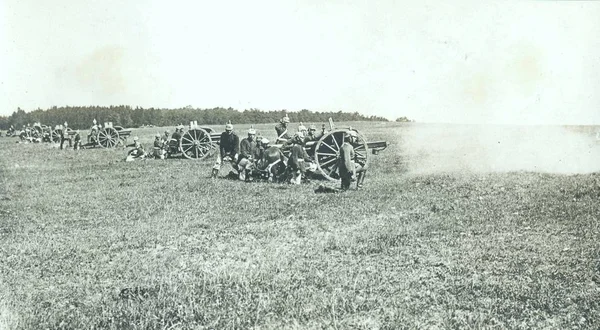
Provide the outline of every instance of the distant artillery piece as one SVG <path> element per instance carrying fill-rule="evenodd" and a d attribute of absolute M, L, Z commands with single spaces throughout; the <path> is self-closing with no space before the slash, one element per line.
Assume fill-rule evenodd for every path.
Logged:
<path fill-rule="evenodd" d="M 113 126 L 112 121 L 104 124 L 103 128 L 99 130 L 97 140 L 98 145 L 104 148 L 110 148 L 115 147 L 120 144 L 126 145 L 127 139 L 131 134 L 132 131 L 125 129 L 121 126 Z"/>
<path fill-rule="evenodd" d="M 51 126 L 43 125 L 39 123 L 34 123 L 32 132 L 32 136 L 36 139 L 41 139 L 42 142 L 52 142 L 52 138 L 53 130 Z"/>
<path fill-rule="evenodd" d="M 61 138 L 63 135 L 64 127 L 61 125 L 56 125 L 54 129 L 51 134 L 51 141 L 55 143 L 59 143 L 61 142 Z M 66 130 L 69 136 L 69 138 L 72 138 L 76 133 L 77 132 L 69 127 L 67 127 Z"/>
<path fill-rule="evenodd" d="M 220 138 L 220 134 L 210 127 L 198 125 L 197 121 L 191 121 L 188 130 L 183 134 L 179 140 L 171 139 L 167 150 L 169 157 L 180 155 L 188 159 L 196 160 L 200 160 L 205 158 L 218 149 L 217 148 Z"/>
<path fill-rule="evenodd" d="M 110 122 L 106 122 L 103 127 L 98 130 L 96 136 L 91 136 L 89 142 L 83 147 L 93 147 L 98 146 L 104 148 L 112 148 L 117 146 L 120 144 L 124 146 L 127 144 L 127 138 L 131 135 L 132 131 L 124 128 L 121 126 L 117 126 Z"/>

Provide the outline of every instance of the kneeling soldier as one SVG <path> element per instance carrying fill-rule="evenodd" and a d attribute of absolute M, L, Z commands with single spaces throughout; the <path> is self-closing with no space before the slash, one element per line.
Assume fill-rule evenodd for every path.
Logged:
<path fill-rule="evenodd" d="M 248 131 L 248 137 L 244 139 L 240 142 L 240 153 L 238 165 L 238 178 L 243 181 L 251 181 L 251 173 L 254 166 L 254 161 L 258 158 L 259 154 L 259 150 L 256 140 L 255 142 L 256 133 L 255 129 L 251 128 Z"/>

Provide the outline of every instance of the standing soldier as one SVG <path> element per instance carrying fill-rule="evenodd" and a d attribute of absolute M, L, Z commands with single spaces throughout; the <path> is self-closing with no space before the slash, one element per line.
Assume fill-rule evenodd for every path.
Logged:
<path fill-rule="evenodd" d="M 275 129 L 277 134 L 277 137 L 275 141 L 275 144 L 288 142 L 291 138 L 291 137 L 288 132 L 288 125 L 290 121 L 288 116 L 287 115 L 281 119 L 280 124 L 276 125 Z"/>
<path fill-rule="evenodd" d="M 305 175 L 306 168 L 305 165 L 305 161 L 310 161 L 310 159 L 303 147 L 304 139 L 302 132 L 296 132 L 292 140 L 292 147 L 290 152 L 290 156 L 288 162 L 288 172 L 292 172 L 292 179 L 289 181 L 293 184 L 300 184 L 303 176 Z"/>
<path fill-rule="evenodd" d="M 216 162 L 213 167 L 211 177 L 216 178 L 218 174 L 220 169 L 225 162 L 236 163 L 238 158 L 239 148 L 239 138 L 235 132 L 233 132 L 233 126 L 230 122 L 226 124 L 225 131 L 221 134 L 220 139 L 220 153 L 217 158 Z"/>
<path fill-rule="evenodd" d="M 73 146 L 74 150 L 77 150 L 81 148 L 81 141 L 80 132 L 81 131 L 77 130 L 75 135 L 74 138 L 74 144 Z"/>
<path fill-rule="evenodd" d="M 358 135 L 355 131 L 350 130 L 345 134 L 344 142 L 340 148 L 339 153 L 339 160 L 338 167 L 341 180 L 341 190 L 348 190 L 352 181 L 357 181 L 357 189 L 362 188 L 366 171 L 366 164 L 362 164 L 358 161 L 354 146 L 357 145 Z M 358 172 L 358 179 L 355 178 Z"/>
<path fill-rule="evenodd" d="M 240 153 L 238 165 L 238 178 L 243 181 L 251 181 L 250 175 L 254 166 L 254 162 L 258 159 L 259 155 L 259 150 L 258 145 L 256 141 L 256 131 L 253 127 L 248 130 L 248 137 L 243 139 L 240 143 Z"/>
<path fill-rule="evenodd" d="M 91 128 L 90 132 L 87 137 L 87 143 L 90 144 L 90 142 L 95 145 L 97 142 L 97 138 L 99 129 L 98 128 L 96 119 L 93 119 L 93 124 Z"/>
<path fill-rule="evenodd" d="M 63 149 L 63 145 L 65 141 L 68 141 L 69 145 L 69 147 L 72 147 L 72 143 L 71 138 L 68 131 L 68 124 L 66 121 L 63 126 L 61 141 L 60 147 L 61 151 Z"/>

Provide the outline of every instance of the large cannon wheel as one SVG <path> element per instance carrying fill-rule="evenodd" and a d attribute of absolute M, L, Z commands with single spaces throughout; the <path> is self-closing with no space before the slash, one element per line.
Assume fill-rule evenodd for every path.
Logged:
<path fill-rule="evenodd" d="M 101 147 L 106 148 L 111 148 L 117 146 L 120 140 L 118 131 L 117 130 L 111 127 L 104 127 L 106 128 L 100 130 L 98 134 L 97 142 Z"/>
<path fill-rule="evenodd" d="M 339 151 L 344 139 L 347 130 L 335 130 L 326 134 L 317 142 L 314 153 L 314 158 L 317 165 L 318 169 L 325 178 L 332 181 L 340 180 L 338 169 L 338 162 L 340 155 Z M 362 134 L 358 133 L 358 137 L 357 144 L 354 148 L 358 162 L 366 165 L 368 161 L 368 148 L 366 139 Z"/>
<path fill-rule="evenodd" d="M 213 147 L 212 139 L 209 133 L 205 130 L 201 128 L 193 128 L 184 133 L 180 140 L 180 148 L 184 157 L 197 160 L 205 158 L 209 153 Z"/>
<path fill-rule="evenodd" d="M 35 138 L 41 138 L 43 135 L 43 130 L 41 126 L 36 126 L 38 125 L 34 126 L 32 130 L 31 131 L 32 136 Z"/>
<path fill-rule="evenodd" d="M 52 142 L 56 143 L 60 143 L 61 141 L 62 133 L 62 129 L 54 129 L 51 134 L 51 138 Z"/>

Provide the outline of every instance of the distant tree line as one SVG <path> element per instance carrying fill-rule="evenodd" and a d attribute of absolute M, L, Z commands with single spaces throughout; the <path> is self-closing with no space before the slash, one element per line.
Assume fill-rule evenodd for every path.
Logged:
<path fill-rule="evenodd" d="M 51 126 L 59 125 L 67 122 L 69 126 L 75 129 L 84 129 L 90 127 L 94 118 L 100 123 L 111 122 L 115 125 L 134 128 L 146 125 L 165 126 L 184 124 L 195 121 L 203 125 L 217 125 L 224 124 L 230 121 L 235 124 L 248 124 L 271 123 L 277 122 L 287 114 L 292 122 L 318 123 L 325 122 L 331 117 L 335 121 L 389 121 L 385 118 L 377 116 L 365 116 L 357 112 L 322 112 L 306 110 L 296 111 L 277 110 L 271 111 L 265 111 L 254 109 L 239 111 L 232 108 L 222 108 L 200 109 L 189 106 L 175 109 L 164 109 L 133 107 L 125 105 L 118 106 L 74 106 L 54 107 L 45 110 L 39 109 L 30 112 L 26 112 L 19 108 L 9 116 L 0 117 L 0 129 L 6 130 L 11 125 L 18 129 L 25 125 L 37 122 Z"/>
<path fill-rule="evenodd" d="M 400 117 L 395 120 L 397 122 L 414 122 L 414 120 L 411 120 L 404 116 L 402 117 Z"/>

